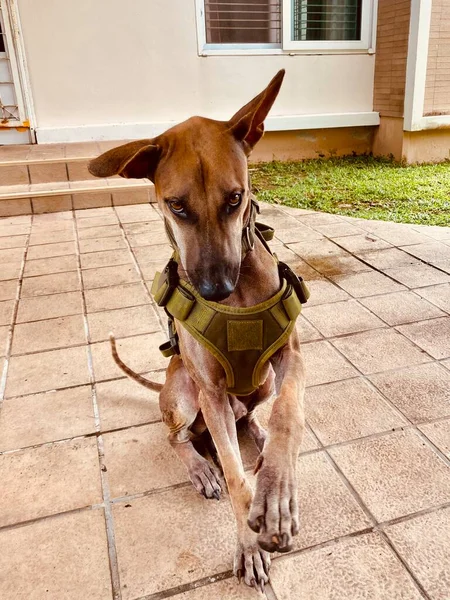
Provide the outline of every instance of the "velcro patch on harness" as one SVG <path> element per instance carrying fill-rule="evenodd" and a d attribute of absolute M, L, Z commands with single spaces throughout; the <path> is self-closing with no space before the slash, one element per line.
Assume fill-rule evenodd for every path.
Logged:
<path fill-rule="evenodd" d="M 259 350 L 263 350 L 263 320 L 231 320 L 227 322 L 227 337 L 228 351 L 236 351 Z"/>

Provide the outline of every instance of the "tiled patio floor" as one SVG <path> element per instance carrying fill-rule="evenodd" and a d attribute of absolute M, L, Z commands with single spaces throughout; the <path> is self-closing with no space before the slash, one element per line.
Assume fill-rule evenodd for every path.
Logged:
<path fill-rule="evenodd" d="M 155 310 L 147 290 L 156 268 L 162 267 L 170 254 L 159 213 L 152 205 L 139 205 L 0 219 L 0 376 L 0 399 L 3 403 L 0 424 L 0 597 L 5 600 L 57 600 L 156 599 L 172 596 L 181 600 L 250 600 L 259 596 L 231 578 L 234 532 L 229 500 L 208 501 L 197 495 L 168 445 L 155 395 L 123 377 L 110 356 L 108 332 L 114 329 L 122 356 L 133 369 L 163 381 L 165 364 L 156 347 L 166 338 L 164 316 Z M 306 407 L 308 430 L 299 460 L 301 530 L 292 553 L 275 558 L 266 598 L 282 600 L 449 600 L 450 588 L 450 228 L 398 225 L 264 206 L 262 220 L 277 227 L 276 252 L 308 280 L 312 293 L 299 324 L 308 372 Z M 251 469 L 256 451 L 243 439 L 245 463 Z"/>

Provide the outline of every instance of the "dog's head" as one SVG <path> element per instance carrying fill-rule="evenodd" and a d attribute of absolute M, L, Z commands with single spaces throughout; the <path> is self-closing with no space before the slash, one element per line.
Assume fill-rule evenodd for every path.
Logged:
<path fill-rule="evenodd" d="M 153 139 L 135 141 L 110 150 L 90 162 L 89 170 L 94 176 L 107 177 L 118 174 L 126 178 L 149 178 L 154 182 L 157 200 L 175 240 L 182 264 L 191 282 L 205 299 L 220 301 L 232 294 L 239 277 L 242 254 L 242 233 L 249 220 L 251 207 L 247 165 L 247 157 L 264 132 L 264 121 L 278 94 L 284 75 L 282 69 L 261 93 L 243 107 L 227 122 L 217 121 L 194 116 Z"/>

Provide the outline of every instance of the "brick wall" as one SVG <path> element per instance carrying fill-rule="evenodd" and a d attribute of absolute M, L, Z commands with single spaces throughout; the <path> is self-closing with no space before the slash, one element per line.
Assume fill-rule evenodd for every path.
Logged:
<path fill-rule="evenodd" d="M 409 29 L 410 11 L 411 0 L 379 0 L 378 13 L 375 73 L 374 88 L 374 110 L 379 111 L 381 116 L 403 117 L 404 102 Z"/>
<path fill-rule="evenodd" d="M 433 0 L 430 33 L 424 111 L 424 116 L 429 115 L 450 114 L 450 4 L 449 0 Z"/>

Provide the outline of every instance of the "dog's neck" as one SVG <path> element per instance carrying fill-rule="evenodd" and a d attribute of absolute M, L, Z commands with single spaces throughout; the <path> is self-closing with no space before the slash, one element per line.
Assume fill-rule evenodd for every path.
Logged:
<path fill-rule="evenodd" d="M 260 240 L 256 238 L 253 250 L 249 251 L 242 260 L 238 282 L 234 291 L 229 297 L 221 302 L 221 304 L 238 307 L 249 307 L 264 301 L 273 296 L 280 288 L 280 280 L 276 263 L 273 256 L 269 253 Z"/>

